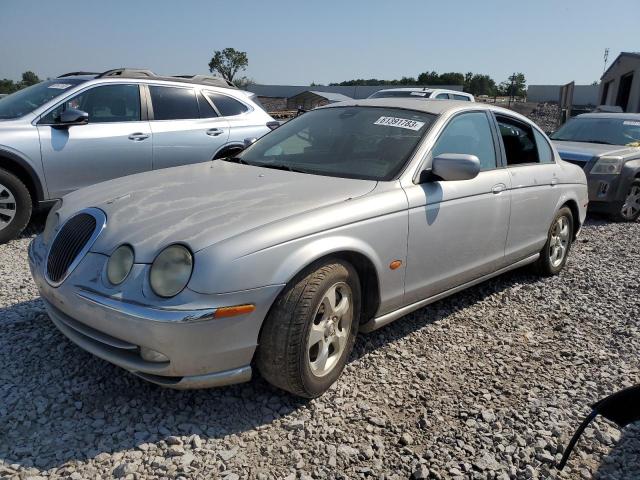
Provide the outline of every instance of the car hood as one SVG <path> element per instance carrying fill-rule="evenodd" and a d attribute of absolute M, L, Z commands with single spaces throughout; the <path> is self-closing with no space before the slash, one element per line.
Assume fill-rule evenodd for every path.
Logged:
<path fill-rule="evenodd" d="M 553 143 L 562 159 L 570 161 L 587 163 L 594 158 L 606 155 L 611 155 L 627 157 L 637 156 L 640 151 L 638 148 L 615 145 L 606 145 L 593 143 L 562 141 L 554 140 Z"/>
<path fill-rule="evenodd" d="M 107 214 L 107 225 L 91 250 L 98 253 L 110 254 L 116 246 L 126 243 L 134 247 L 138 263 L 151 263 L 161 248 L 176 242 L 187 244 L 194 252 L 221 241 L 274 222 L 333 204 L 364 195 L 374 189 L 377 182 L 306 174 L 242 165 L 219 160 L 199 164 L 166 169 L 129 176 L 95 185 L 67 195 L 59 212 L 62 221 L 82 208 L 97 207 Z"/>

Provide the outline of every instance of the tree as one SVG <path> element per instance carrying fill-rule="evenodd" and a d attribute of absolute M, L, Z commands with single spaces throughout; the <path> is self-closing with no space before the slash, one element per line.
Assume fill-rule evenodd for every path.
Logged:
<path fill-rule="evenodd" d="M 226 48 L 221 51 L 215 51 L 214 55 L 208 65 L 210 73 L 218 72 L 225 80 L 232 82 L 237 73 L 246 69 L 248 62 L 246 52 L 237 51 L 233 48 Z"/>
<path fill-rule="evenodd" d="M 472 74 L 470 78 L 467 73 L 467 78 L 465 84 L 464 91 L 476 95 L 483 95 L 494 96 L 497 92 L 497 87 L 495 81 L 487 75 L 479 74 Z"/>
<path fill-rule="evenodd" d="M 498 88 L 498 94 L 504 96 L 524 97 L 526 94 L 526 79 L 524 73 L 514 73 L 513 75 L 509 76 L 507 81 L 501 82 Z"/>
<path fill-rule="evenodd" d="M 23 88 L 40 83 L 41 80 L 39 78 L 34 72 L 30 71 L 23 72 L 22 75 L 21 88 Z"/>
<path fill-rule="evenodd" d="M 8 79 L 4 78 L 6 79 L 0 79 L 0 94 L 8 94 L 12 93 L 18 89 L 16 84 L 15 84 L 13 80 Z"/>

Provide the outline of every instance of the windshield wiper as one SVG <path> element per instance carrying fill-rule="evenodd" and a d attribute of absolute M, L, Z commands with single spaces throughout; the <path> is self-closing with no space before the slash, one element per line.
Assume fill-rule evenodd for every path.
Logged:
<path fill-rule="evenodd" d="M 308 173 L 310 172 L 304 170 L 293 167 L 289 165 L 283 164 L 279 164 L 273 163 L 275 164 L 260 163 L 262 164 L 255 164 L 255 166 L 280 170 L 283 170 L 298 173 Z"/>

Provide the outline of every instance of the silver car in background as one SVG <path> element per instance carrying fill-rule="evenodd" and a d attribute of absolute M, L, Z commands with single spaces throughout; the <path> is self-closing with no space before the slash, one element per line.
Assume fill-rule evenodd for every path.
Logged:
<path fill-rule="evenodd" d="M 248 381 L 255 366 L 270 383 L 304 398 L 319 396 L 337 380 L 349 356 L 358 331 L 372 331 L 434 301 L 506 271 L 532 263 L 542 275 L 556 275 L 565 265 L 571 245 L 585 218 L 588 195 L 584 171 L 561 160 L 545 135 L 531 121 L 509 110 L 467 102 L 402 99 L 347 101 L 307 112 L 265 136 L 235 157 L 125 177 L 70 193 L 50 212 L 44 232 L 30 243 L 29 258 L 32 274 L 52 321 L 70 339 L 83 348 L 156 384 L 177 388 L 199 388 Z"/>
<path fill-rule="evenodd" d="M 406 97 L 413 98 L 433 99 L 444 100 L 454 100 L 475 102 L 475 97 L 471 94 L 464 92 L 446 89 L 436 89 L 424 87 L 403 87 L 401 88 L 381 89 L 370 95 L 368 98 L 402 98 Z"/>
<path fill-rule="evenodd" d="M 27 224 L 34 206 L 45 205 L 79 188 L 126 175 L 180 165 L 202 162 L 236 153 L 242 149 L 245 139 L 260 137 L 278 125 L 261 107 L 255 95 L 241 90 L 220 78 L 200 75 L 176 77 L 163 77 L 146 70 L 116 69 L 101 73 L 73 72 L 54 79 L 45 81 L 0 99 L 0 243 L 15 238 Z"/>

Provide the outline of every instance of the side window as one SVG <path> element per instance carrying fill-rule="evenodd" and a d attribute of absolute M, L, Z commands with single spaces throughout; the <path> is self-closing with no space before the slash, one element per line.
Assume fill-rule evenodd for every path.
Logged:
<path fill-rule="evenodd" d="M 71 108 L 87 112 L 89 116 L 89 123 L 106 123 L 139 121 L 141 111 L 139 89 L 138 85 L 115 84 L 95 87 L 85 91 L 59 105 L 42 118 L 40 123 L 47 124 L 56 123 L 62 111 Z"/>
<path fill-rule="evenodd" d="M 497 167 L 495 150 L 490 125 L 486 114 L 482 112 L 473 112 L 459 115 L 453 118 L 444 129 L 437 141 L 432 151 L 432 158 L 441 154 L 452 153 L 476 155 L 480 159 L 481 170 L 489 170 Z"/>
<path fill-rule="evenodd" d="M 469 97 L 463 95 L 453 94 L 453 99 L 463 101 L 470 101 Z"/>
<path fill-rule="evenodd" d="M 507 165 L 510 166 L 521 164 L 535 164 L 540 162 L 533 128 L 521 122 L 503 117 L 498 116 L 497 119 L 507 159 Z"/>
<path fill-rule="evenodd" d="M 450 99 L 450 98 L 449 94 L 445 93 L 440 93 L 434 98 L 439 99 Z"/>
<path fill-rule="evenodd" d="M 548 142 L 541 133 L 534 129 L 533 130 L 540 161 L 540 163 L 555 163 L 555 162 L 552 150 Z"/>
<path fill-rule="evenodd" d="M 209 118 L 218 117 L 218 114 L 201 92 L 198 95 L 198 101 L 200 112 L 200 118 Z"/>
<path fill-rule="evenodd" d="M 154 120 L 196 119 L 200 117 L 199 109 L 194 90 L 189 88 L 168 87 L 160 86 L 149 86 L 154 114 Z"/>
<path fill-rule="evenodd" d="M 222 116 L 233 116 L 241 114 L 247 111 L 248 107 L 242 103 L 228 96 L 212 92 L 206 92 L 207 97 L 212 100 L 215 105 L 220 112 Z"/>

